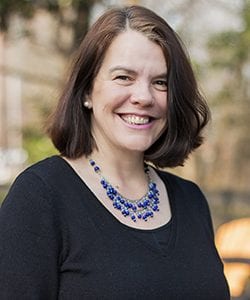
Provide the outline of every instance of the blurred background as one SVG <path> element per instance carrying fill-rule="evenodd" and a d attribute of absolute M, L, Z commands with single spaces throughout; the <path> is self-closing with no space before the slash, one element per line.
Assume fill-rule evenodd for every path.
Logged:
<path fill-rule="evenodd" d="M 47 156 L 57 153 L 43 131 L 47 117 L 55 105 L 66 75 L 71 56 L 90 24 L 107 8 L 113 5 L 137 4 L 146 6 L 165 18 L 168 22 L 179 34 L 184 42 L 191 57 L 201 90 L 206 97 L 212 112 L 212 120 L 206 132 L 206 142 L 187 162 L 185 166 L 171 171 L 196 182 L 201 186 L 209 201 L 216 233 L 218 232 L 217 244 L 226 260 L 238 260 L 225 262 L 228 269 L 238 263 L 237 271 L 232 272 L 230 280 L 241 281 L 242 289 L 233 292 L 236 299 L 250 299 L 247 289 L 250 271 L 250 244 L 246 245 L 250 235 L 250 133 L 250 0 L 156 0 L 119 1 L 105 0 L 0 0 L 0 204 L 6 194 L 11 183 L 20 171 L 29 165 Z M 231 247 L 232 243 L 245 251 L 243 255 Z M 244 265 L 245 271 L 239 275 L 239 267 Z"/>

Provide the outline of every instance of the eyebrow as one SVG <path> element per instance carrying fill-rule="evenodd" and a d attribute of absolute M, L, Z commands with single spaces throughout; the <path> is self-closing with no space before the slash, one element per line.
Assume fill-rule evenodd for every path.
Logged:
<path fill-rule="evenodd" d="M 111 68 L 110 68 L 109 72 L 111 73 L 117 71 L 124 71 L 129 74 L 136 74 L 136 71 L 133 70 L 124 66 L 119 65 Z M 167 72 L 166 72 L 159 74 L 153 77 L 155 77 L 155 78 L 159 77 L 162 78 L 166 78 L 167 76 Z"/>
<path fill-rule="evenodd" d="M 133 74 L 137 73 L 133 70 L 123 66 L 117 65 L 119 66 L 116 66 L 112 68 L 110 68 L 109 72 L 111 73 L 115 71 L 124 71 L 130 74 Z"/>

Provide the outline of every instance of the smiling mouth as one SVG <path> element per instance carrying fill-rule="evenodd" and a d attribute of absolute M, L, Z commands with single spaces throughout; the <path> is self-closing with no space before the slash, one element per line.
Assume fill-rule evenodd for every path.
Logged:
<path fill-rule="evenodd" d="M 150 123 L 152 120 L 152 118 L 147 116 L 128 115 L 120 115 L 121 118 L 127 123 L 133 125 L 144 125 Z"/>

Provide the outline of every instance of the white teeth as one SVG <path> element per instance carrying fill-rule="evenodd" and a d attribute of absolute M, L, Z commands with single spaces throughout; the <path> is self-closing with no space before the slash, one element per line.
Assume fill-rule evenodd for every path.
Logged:
<path fill-rule="evenodd" d="M 145 124 L 149 123 L 149 117 L 144 117 L 132 115 L 124 115 L 126 116 L 122 116 L 122 119 L 128 123 L 130 124 L 139 125 Z"/>

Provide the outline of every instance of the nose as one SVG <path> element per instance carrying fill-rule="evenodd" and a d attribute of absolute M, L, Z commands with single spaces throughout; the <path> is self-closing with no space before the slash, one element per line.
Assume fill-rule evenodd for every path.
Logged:
<path fill-rule="evenodd" d="M 132 91 L 130 99 L 131 103 L 134 104 L 144 106 L 151 106 L 154 102 L 154 98 L 152 90 L 152 88 L 149 83 L 145 82 L 137 82 L 137 83 L 133 85 Z"/>

